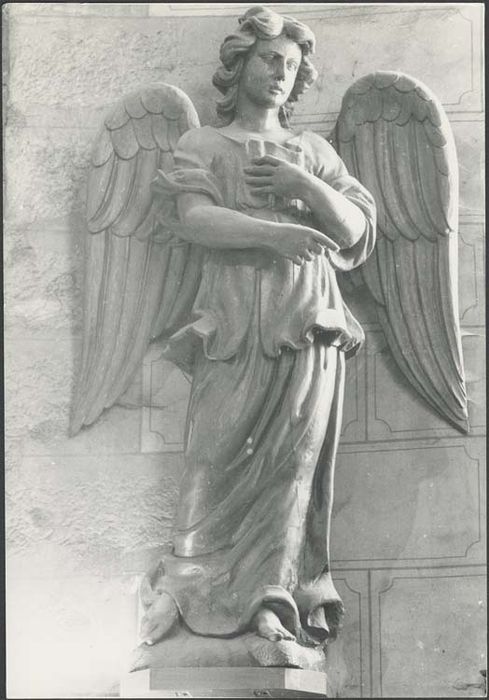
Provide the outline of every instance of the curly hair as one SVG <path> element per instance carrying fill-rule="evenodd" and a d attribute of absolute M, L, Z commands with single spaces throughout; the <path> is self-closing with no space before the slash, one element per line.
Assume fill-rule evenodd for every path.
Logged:
<path fill-rule="evenodd" d="M 287 102 L 279 109 L 279 118 L 282 125 L 287 126 L 294 104 L 305 91 L 313 84 L 317 77 L 317 72 L 309 58 L 315 47 L 315 36 L 309 27 L 293 18 L 285 15 L 281 15 L 268 8 L 257 6 L 248 10 L 238 21 L 240 26 L 237 33 L 227 36 L 220 47 L 220 59 L 222 64 L 215 73 L 212 80 L 213 84 L 224 96 L 217 104 L 217 113 L 227 125 L 232 121 L 235 115 L 240 77 L 247 56 L 258 39 L 272 39 L 284 35 L 296 42 L 301 47 L 302 57 L 293 88 Z"/>

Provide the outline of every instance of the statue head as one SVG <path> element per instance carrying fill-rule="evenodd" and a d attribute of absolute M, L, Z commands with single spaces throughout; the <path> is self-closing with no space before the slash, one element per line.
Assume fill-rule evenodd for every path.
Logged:
<path fill-rule="evenodd" d="M 235 114 L 240 82 L 243 70 L 257 43 L 284 37 L 296 43 L 300 50 L 298 67 L 293 86 L 286 102 L 279 107 L 279 117 L 282 125 L 287 125 L 295 102 L 313 84 L 318 74 L 310 59 L 310 55 L 314 52 L 315 38 L 311 28 L 291 17 L 279 14 L 268 8 L 258 6 L 250 9 L 239 20 L 239 27 L 237 32 L 225 38 L 220 50 L 221 65 L 213 76 L 213 83 L 225 96 L 217 103 L 217 112 L 225 123 L 231 123 Z"/>

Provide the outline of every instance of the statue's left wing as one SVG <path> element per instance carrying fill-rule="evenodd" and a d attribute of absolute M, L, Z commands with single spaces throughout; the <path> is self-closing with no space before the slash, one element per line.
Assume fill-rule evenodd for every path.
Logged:
<path fill-rule="evenodd" d="M 381 71 L 361 78 L 350 87 L 344 97 L 333 138 L 336 147 L 348 170 L 372 193 L 377 205 L 377 244 L 373 253 L 363 266 L 350 273 L 357 282 L 365 283 L 375 300 L 379 319 L 391 351 L 399 367 L 415 390 L 445 419 L 462 432 L 468 432 L 468 417 L 458 312 L 457 258 L 458 212 L 458 169 L 454 140 L 448 120 L 439 101 L 423 83 L 401 73 Z"/>
<path fill-rule="evenodd" d="M 174 200 L 155 197 L 152 184 L 159 170 L 168 172 L 174 168 L 173 153 L 180 136 L 189 129 L 199 126 L 198 116 L 191 101 L 183 91 L 166 84 L 154 84 L 124 97 L 107 117 L 94 146 L 88 180 L 87 212 L 88 234 L 86 239 L 83 342 L 81 366 L 77 380 L 70 430 L 75 435 L 82 426 L 92 424 L 105 409 L 113 405 L 129 386 L 142 361 L 151 340 L 177 327 L 191 307 L 200 279 L 200 250 L 176 238 L 178 226 Z"/>

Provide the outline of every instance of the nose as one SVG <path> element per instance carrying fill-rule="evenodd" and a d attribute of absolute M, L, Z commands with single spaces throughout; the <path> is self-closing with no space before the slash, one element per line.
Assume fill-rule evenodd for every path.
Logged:
<path fill-rule="evenodd" d="M 277 80 L 281 80 L 281 81 L 285 79 L 285 61 L 278 59 L 275 65 L 274 76 Z"/>

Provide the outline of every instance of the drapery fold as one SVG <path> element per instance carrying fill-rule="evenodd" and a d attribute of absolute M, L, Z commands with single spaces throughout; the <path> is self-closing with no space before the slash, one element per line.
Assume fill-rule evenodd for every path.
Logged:
<path fill-rule="evenodd" d="M 185 462 L 173 534 L 173 553 L 165 556 L 149 577 L 153 592 L 166 592 L 174 599 L 185 625 L 198 635 L 229 637 L 246 631 L 259 607 L 271 608 L 302 644 L 318 644 L 337 633 L 344 609 L 331 577 L 329 544 L 335 459 L 342 417 L 345 357 L 356 352 L 364 339 L 362 330 L 341 297 L 334 269 L 350 269 L 362 263 L 372 250 L 375 234 L 375 206 L 369 193 L 351 176 L 329 143 L 307 131 L 284 144 L 229 138 L 216 129 L 205 127 L 184 133 L 175 152 L 176 171 L 161 176 L 156 185 L 169 196 L 188 191 L 205 193 L 213 204 L 272 221 L 301 223 L 320 228 L 302 202 L 250 195 L 242 173 L 253 153 L 276 155 L 306 169 L 340 191 L 360 208 L 365 218 L 365 234 L 352 248 L 325 252 L 300 266 L 265 249 L 207 249 L 204 258 L 201 282 L 189 323 L 169 338 L 164 355 L 193 375 L 185 438 Z"/>

